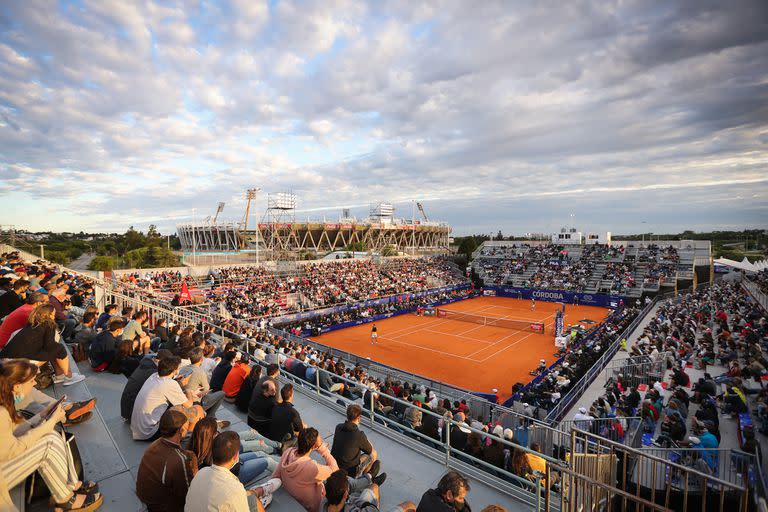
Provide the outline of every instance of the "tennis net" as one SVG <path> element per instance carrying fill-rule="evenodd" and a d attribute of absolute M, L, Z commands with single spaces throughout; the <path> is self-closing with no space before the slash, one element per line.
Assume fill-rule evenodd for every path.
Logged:
<path fill-rule="evenodd" d="M 525 331 L 531 331 L 541 333 L 545 333 L 545 327 L 543 322 L 492 317 L 437 308 L 436 315 L 438 317 L 454 320 L 490 326 Z"/>

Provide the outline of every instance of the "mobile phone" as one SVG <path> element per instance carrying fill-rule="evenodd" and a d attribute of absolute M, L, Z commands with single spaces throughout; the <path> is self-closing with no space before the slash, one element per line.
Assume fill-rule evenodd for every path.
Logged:
<path fill-rule="evenodd" d="M 46 414 L 42 416 L 42 420 L 44 421 L 48 420 L 67 397 L 67 395 L 63 395 L 63 396 L 59 398 L 51 408 L 50 408 Z"/>

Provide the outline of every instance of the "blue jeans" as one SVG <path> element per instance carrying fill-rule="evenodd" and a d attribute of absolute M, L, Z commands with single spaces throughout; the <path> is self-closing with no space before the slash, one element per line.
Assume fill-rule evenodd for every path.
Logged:
<path fill-rule="evenodd" d="M 240 453 L 239 459 L 242 464 L 238 476 L 239 479 L 244 485 L 252 482 L 268 468 L 268 463 L 267 458 L 259 457 L 254 453 L 250 452 Z"/>

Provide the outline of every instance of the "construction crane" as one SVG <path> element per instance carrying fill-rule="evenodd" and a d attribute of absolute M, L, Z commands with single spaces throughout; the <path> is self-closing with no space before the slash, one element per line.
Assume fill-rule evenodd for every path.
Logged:
<path fill-rule="evenodd" d="M 426 214 L 423 206 L 421 202 L 416 202 L 416 205 L 419 211 L 423 217 L 425 222 L 429 222 L 428 218 Z"/>
<path fill-rule="evenodd" d="M 216 224 L 218 216 L 223 210 L 225 206 L 225 202 L 219 202 L 217 208 L 216 214 L 213 218 L 213 224 Z"/>

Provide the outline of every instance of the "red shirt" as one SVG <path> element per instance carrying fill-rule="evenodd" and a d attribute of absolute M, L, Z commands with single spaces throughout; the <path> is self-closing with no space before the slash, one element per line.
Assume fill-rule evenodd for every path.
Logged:
<path fill-rule="evenodd" d="M 244 381 L 250 372 L 250 366 L 246 363 L 241 362 L 234 365 L 231 369 L 226 378 L 222 388 L 226 396 L 231 398 L 237 396 Z"/>
<path fill-rule="evenodd" d="M 29 316 L 34 306 L 31 304 L 24 304 L 15 310 L 7 316 L 0 327 L 0 348 L 3 348 L 7 343 L 11 335 L 17 330 L 22 328 L 27 325 Z"/>

